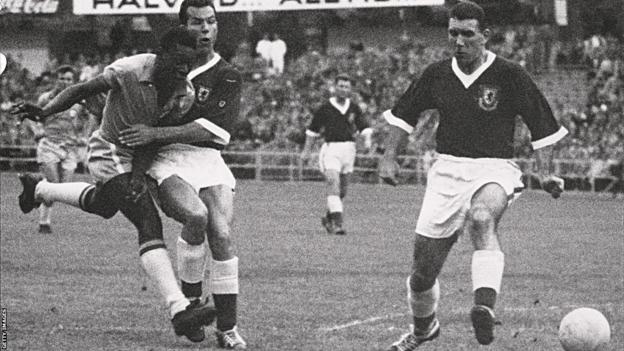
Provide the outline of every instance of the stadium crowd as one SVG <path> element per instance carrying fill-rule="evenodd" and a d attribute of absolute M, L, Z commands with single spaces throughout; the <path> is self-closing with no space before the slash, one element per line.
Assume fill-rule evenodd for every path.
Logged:
<path fill-rule="evenodd" d="M 305 128 L 314 109 L 328 97 L 335 75 L 339 72 L 348 73 L 355 81 L 356 99 L 375 130 L 373 152 L 380 152 L 384 131 L 381 113 L 392 106 L 395 100 L 428 63 L 450 54 L 444 47 L 432 47 L 423 42 L 404 37 L 400 46 L 392 48 L 365 47 L 355 42 L 350 47 L 323 53 L 312 49 L 287 65 L 284 74 L 277 76 L 269 74 L 261 58 L 250 56 L 249 46 L 243 45 L 239 53 L 231 60 L 245 75 L 242 106 L 243 121 L 230 146 L 230 150 L 299 150 L 305 139 Z M 551 36 L 547 27 L 510 27 L 500 27 L 492 37 L 490 49 L 500 55 L 518 62 L 535 75 L 537 82 L 547 86 L 544 90 L 558 119 L 572 134 L 557 146 L 557 157 L 562 159 L 597 160 L 606 164 L 622 159 L 624 134 L 624 49 L 616 39 L 596 36 L 570 44 L 556 42 Z M 34 140 L 28 129 L 20 126 L 8 112 L 11 105 L 21 100 L 34 101 L 44 91 L 49 90 L 54 82 L 50 73 L 61 64 L 72 64 L 81 71 L 81 81 L 96 76 L 108 63 L 125 55 L 119 54 L 86 57 L 80 53 L 73 61 L 68 54 L 59 59 L 51 58 L 45 72 L 38 77 L 34 77 L 20 65 L 20 58 L 10 58 L 6 72 L 0 78 L 0 145 L 23 145 L 34 144 Z M 433 128 L 438 118 L 433 111 L 423 122 L 422 132 L 413 134 L 407 150 L 407 154 L 421 154 L 434 148 Z M 520 127 L 517 133 L 516 157 L 522 158 L 531 154 L 527 129 Z M 564 79 L 563 84 L 549 82 L 552 75 L 565 76 L 570 64 L 583 71 L 580 79 Z M 566 93 L 574 84 L 587 95 L 584 102 Z"/>

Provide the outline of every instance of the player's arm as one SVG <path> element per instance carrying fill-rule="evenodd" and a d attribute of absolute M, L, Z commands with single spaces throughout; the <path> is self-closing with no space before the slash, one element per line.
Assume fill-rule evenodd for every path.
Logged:
<path fill-rule="evenodd" d="M 312 120 L 309 126 L 306 130 L 305 134 L 306 136 L 304 146 L 301 155 L 301 159 L 305 161 L 309 159 L 312 147 L 316 138 L 320 137 L 320 131 L 323 125 L 323 117 L 322 106 L 321 109 L 317 111 L 313 114 Z"/>
<path fill-rule="evenodd" d="M 379 177 L 386 183 L 395 186 L 399 183 L 396 178 L 399 170 L 399 166 L 396 160 L 400 147 L 406 143 L 408 132 L 404 129 L 394 125 L 390 125 L 389 130 L 384 142 L 384 153 L 380 161 L 379 170 Z"/>
<path fill-rule="evenodd" d="M 537 169 L 538 174 L 542 188 L 549 193 L 555 198 L 558 198 L 564 189 L 564 180 L 555 175 L 555 170 L 553 164 L 553 145 L 559 141 L 568 134 L 568 131 L 557 122 L 547 101 L 547 100 L 527 73 L 519 68 L 516 72 L 517 78 L 515 81 L 517 85 L 515 91 L 518 93 L 515 99 L 517 111 L 522 117 L 531 132 L 531 143 L 535 153 Z"/>
<path fill-rule="evenodd" d="M 361 111 L 358 106 L 357 110 L 356 125 L 358 129 L 360 135 L 364 140 L 364 146 L 368 152 L 371 150 L 372 144 L 372 138 L 373 130 L 370 126 L 370 124 L 364 116 L 362 111 Z"/>
<path fill-rule="evenodd" d="M 200 106 L 197 100 L 182 121 L 187 121 L 179 126 L 180 121 L 171 121 L 167 120 L 161 121 L 160 126 L 154 127 L 149 127 L 141 125 L 136 125 L 121 132 L 120 141 L 126 145 L 132 147 L 153 143 L 161 145 L 175 143 L 193 144 L 201 146 L 205 143 L 214 143 L 226 146 L 230 140 L 230 133 L 238 122 L 240 111 L 240 104 L 242 84 L 242 78 L 236 70 L 227 70 L 214 89 L 215 92 L 205 106 Z"/>

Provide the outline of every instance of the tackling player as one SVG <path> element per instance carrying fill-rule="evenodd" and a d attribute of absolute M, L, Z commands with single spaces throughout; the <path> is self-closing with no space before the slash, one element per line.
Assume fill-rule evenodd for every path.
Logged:
<path fill-rule="evenodd" d="M 194 90 L 186 77 L 195 59 L 197 39 L 195 34 L 181 27 L 176 27 L 165 34 L 161 40 L 161 50 L 158 55 L 142 54 L 120 59 L 107 66 L 102 74 L 89 81 L 71 86 L 64 90 L 42 109 L 30 104 L 21 104 L 12 112 L 36 121 L 44 120 L 50 115 L 63 111 L 78 102 L 104 92 L 108 93 L 100 127 L 89 139 L 89 171 L 98 183 L 97 187 L 87 183 L 73 183 L 53 184 L 28 175 L 19 176 L 25 189 L 19 198 L 20 209 L 28 214 L 39 202 L 50 203 L 57 201 L 71 205 L 106 218 L 111 217 L 120 210 L 137 228 L 141 263 L 148 275 L 154 282 L 165 299 L 176 335 L 184 335 L 193 341 L 202 341 L 195 338 L 202 325 L 210 324 L 216 316 L 216 310 L 204 306 L 190 303 L 179 288 L 164 242 L 160 218 L 152 199 L 146 191 L 141 177 L 144 172 L 143 167 L 152 160 L 147 156 L 152 151 L 145 148 L 130 149 L 124 146 L 118 140 L 122 129 L 138 123 L 153 125 L 163 118 L 177 119 L 188 111 L 194 99 Z"/>
<path fill-rule="evenodd" d="M 355 138 L 359 132 L 365 139 L 365 148 L 370 150 L 372 130 L 362 115 L 362 111 L 357 104 L 352 102 L 350 98 L 352 93 L 352 80 L 346 75 L 338 75 L 335 79 L 335 96 L 332 97 L 315 112 L 306 133 L 306 141 L 301 155 L 302 161 L 307 161 L 310 156 L 310 151 L 315 138 L 323 135 L 325 141 L 319 153 L 319 166 L 326 179 L 327 189 L 327 213 L 322 219 L 322 224 L 329 234 L 336 234 L 342 235 L 347 234 L 343 227 L 343 200 L 347 193 L 350 176 L 353 171 L 356 153 Z"/>
<path fill-rule="evenodd" d="M 64 111 L 48 116 L 43 123 L 32 122 L 27 125 L 33 133 L 37 142 L 37 161 L 46 180 L 53 183 L 63 183 L 71 180 L 78 163 L 78 148 L 85 138 L 79 131 L 80 120 L 88 119 L 88 115 L 82 105 L 76 104 Z M 42 94 L 38 99 L 37 105 L 43 107 L 64 89 L 76 82 L 77 73 L 73 67 L 65 65 L 58 68 L 56 72 L 56 82 L 53 89 Z M 51 207 L 43 202 L 39 207 L 39 233 L 51 233 Z"/>
<path fill-rule="evenodd" d="M 471 266 L 474 302 L 470 315 L 476 338 L 480 344 L 487 345 L 493 341 L 495 320 L 494 307 L 501 286 L 504 264 L 504 255 L 499 241 L 498 224 L 505 211 L 523 188 L 521 169 L 512 161 L 515 118 L 519 114 L 530 130 L 542 187 L 556 199 L 562 191 L 564 181 L 552 174 L 552 145 L 564 137 L 568 132 L 555 119 L 546 100 L 525 70 L 515 63 L 504 59 L 487 50 L 485 45 L 491 33 L 484 21 L 484 12 L 480 6 L 470 1 L 463 1 L 451 8 L 447 35 L 454 51 L 454 57 L 429 65 L 418 80 L 414 81 L 392 109 L 383 114 L 390 127 L 390 133 L 386 140 L 386 150 L 380 166 L 380 177 L 395 186 L 398 167 L 395 161 L 397 150 L 403 138 L 412 131 L 422 111 L 436 108 L 440 114 L 440 121 L 436 136 L 438 157 L 428 173 L 427 186 L 416 228 L 412 271 L 407 280 L 408 303 L 413 317 L 413 329 L 390 347 L 392 351 L 412 351 L 424 342 L 432 340 L 439 335 L 440 325 L 435 316 L 440 296 L 440 287 L 437 277 L 450 250 L 460 233 L 465 230 L 470 237 L 474 247 Z"/>
<path fill-rule="evenodd" d="M 229 142 L 231 133 L 238 121 L 239 115 L 242 81 L 241 74 L 214 51 L 214 45 L 217 39 L 218 27 L 215 9 L 212 0 L 184 0 L 181 5 L 179 15 L 180 24 L 198 33 L 200 58 L 195 67 L 189 74 L 196 91 L 195 103 L 183 120 L 192 122 L 175 129 L 174 133 L 161 131 L 172 127 L 156 128 L 137 126 L 123 131 L 121 140 L 129 146 L 137 146 L 153 143 L 171 142 L 174 134 L 178 139 L 187 140 L 184 144 L 171 144 L 160 148 L 156 157 L 148 172 L 159 183 L 159 197 L 164 213 L 183 224 L 183 228 L 177 243 L 178 270 L 183 292 L 190 299 L 199 300 L 203 294 L 203 283 L 207 259 L 206 238 L 212 254 L 211 271 L 208 281 L 218 315 L 216 336 L 220 347 L 228 349 L 246 349 L 246 343 L 239 333 L 237 326 L 237 299 L 239 291 L 238 259 L 232 251 L 230 229 L 233 216 L 233 200 L 235 180 L 220 153 Z M 166 120 L 159 125 L 169 125 Z"/>

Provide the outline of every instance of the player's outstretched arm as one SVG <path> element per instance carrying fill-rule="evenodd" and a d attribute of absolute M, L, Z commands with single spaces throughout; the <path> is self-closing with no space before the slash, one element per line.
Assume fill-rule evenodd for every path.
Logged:
<path fill-rule="evenodd" d="M 389 127 L 389 133 L 386 137 L 385 142 L 385 150 L 380 162 L 379 169 L 379 177 L 386 183 L 395 186 L 398 184 L 397 175 L 399 170 L 399 166 L 396 161 L 399 148 L 402 144 L 408 133 L 404 130 L 391 124 Z"/>
<path fill-rule="evenodd" d="M 535 150 L 537 170 L 542 189 L 549 193 L 554 199 L 559 198 L 564 189 L 564 180 L 554 174 L 554 168 L 553 155 L 554 147 L 551 145 Z"/>
<path fill-rule="evenodd" d="M 51 101 L 42 108 L 40 108 L 33 104 L 27 103 L 23 103 L 16 106 L 10 113 L 19 115 L 21 119 L 28 119 L 39 122 L 43 121 L 47 116 L 67 110 L 72 106 L 91 96 L 99 93 L 108 91 L 110 88 L 108 84 L 102 76 L 99 76 L 86 82 L 80 83 L 70 86 L 62 91 Z"/>

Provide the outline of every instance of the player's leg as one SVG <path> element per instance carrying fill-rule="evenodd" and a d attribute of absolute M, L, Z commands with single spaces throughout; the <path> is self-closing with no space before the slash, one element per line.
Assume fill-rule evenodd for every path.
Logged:
<path fill-rule="evenodd" d="M 52 232 L 51 227 L 51 219 L 52 203 L 46 203 L 44 202 L 39 205 L 39 232 L 46 234 Z M 54 183 L 60 183 L 60 162 L 52 162 L 46 162 L 40 163 L 40 170 L 47 182 Z"/>
<path fill-rule="evenodd" d="M 192 304 L 184 295 L 179 286 L 163 239 L 162 224 L 157 210 L 151 197 L 147 192 L 132 201 L 124 196 L 132 191 L 130 184 L 130 174 L 126 173 L 115 177 L 108 181 L 99 195 L 112 201 L 127 218 L 134 224 L 138 231 L 139 251 L 141 263 L 146 273 L 155 284 L 164 298 L 169 311 L 174 330 L 177 335 L 184 335 L 195 343 L 204 340 L 202 325 L 209 325 L 216 317 L 216 311 L 204 305 Z"/>
<path fill-rule="evenodd" d="M 415 349 L 422 343 L 435 339 L 439 334 L 440 326 L 436 316 L 440 293 L 439 283 L 437 278 L 450 251 L 457 238 L 457 234 L 444 238 L 432 238 L 416 234 L 413 256 L 412 272 L 407 280 L 407 300 L 413 320 L 412 331 L 404 335 L 390 347 L 389 351 L 406 351 Z"/>
<path fill-rule="evenodd" d="M 205 242 L 208 219 L 208 210 L 197 194 L 193 187 L 177 175 L 173 175 L 162 181 L 159 187 L 159 197 L 163 212 L 168 216 L 183 224 L 181 234 L 177 242 L 177 252 L 178 272 L 184 295 L 191 300 L 199 300 L 202 295 L 202 285 L 204 278 L 207 252 Z"/>
<path fill-rule="evenodd" d="M 329 221 L 330 227 L 331 229 L 330 234 L 338 234 L 338 230 L 342 230 L 343 218 L 343 203 L 339 193 L 341 192 L 340 185 L 340 175 L 339 171 L 332 168 L 333 169 L 325 169 L 326 188 L 327 214 L 326 216 Z"/>
<path fill-rule="evenodd" d="M 471 312 L 471 318 L 478 342 L 486 345 L 491 343 L 494 338 L 493 332 L 495 320 L 493 309 L 501 286 L 504 267 L 504 255 L 501 249 L 497 230 L 498 224 L 507 206 L 508 200 L 508 195 L 501 185 L 494 183 L 488 183 L 479 189 L 473 196 L 471 200 L 471 206 L 467 214 L 466 223 L 466 231 L 470 236 L 475 250 L 473 254 L 471 267 L 475 306 Z"/>
<path fill-rule="evenodd" d="M 208 231 L 208 239 L 213 258 L 211 264 L 210 285 L 218 315 L 217 320 L 217 339 L 221 347 L 232 349 L 246 349 L 246 344 L 237 331 L 237 299 L 239 291 L 239 281 L 238 258 L 233 254 L 230 230 L 233 217 L 233 207 L 234 193 L 232 188 L 227 185 L 215 185 L 200 190 L 200 197 L 207 207 L 209 212 Z"/>

